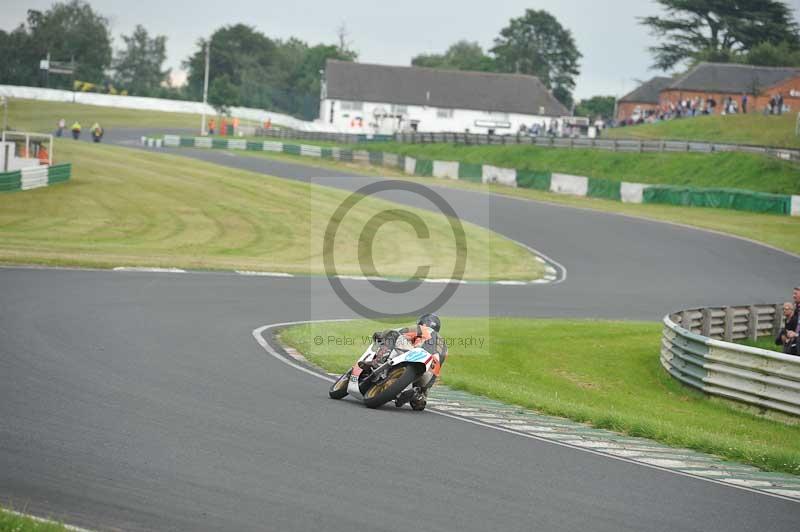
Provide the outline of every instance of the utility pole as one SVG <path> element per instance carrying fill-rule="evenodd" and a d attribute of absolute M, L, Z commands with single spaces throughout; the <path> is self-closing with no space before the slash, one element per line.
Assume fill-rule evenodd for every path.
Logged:
<path fill-rule="evenodd" d="M 205 110 L 207 103 L 209 76 L 210 52 L 210 41 L 205 42 L 205 72 L 204 77 L 203 100 L 203 105 L 201 129 L 201 136 L 207 136 L 206 121 L 206 115 Z"/>

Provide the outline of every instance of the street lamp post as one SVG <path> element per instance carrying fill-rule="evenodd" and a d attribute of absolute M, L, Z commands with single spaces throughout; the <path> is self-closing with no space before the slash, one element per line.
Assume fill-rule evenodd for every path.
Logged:
<path fill-rule="evenodd" d="M 201 135 L 203 136 L 207 135 L 206 122 L 206 115 L 205 111 L 207 103 L 209 76 L 210 52 L 210 42 L 205 42 L 205 72 L 204 77 L 203 100 L 203 104 L 201 130 Z"/>

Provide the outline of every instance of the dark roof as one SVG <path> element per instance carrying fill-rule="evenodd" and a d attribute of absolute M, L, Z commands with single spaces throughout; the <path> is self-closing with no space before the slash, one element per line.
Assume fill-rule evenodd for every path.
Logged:
<path fill-rule="evenodd" d="M 760 91 L 778 84 L 788 79 L 800 76 L 800 68 L 782 67 L 765 67 L 736 64 L 701 63 L 679 78 L 668 88 L 672 90 L 679 90 L 713 92 L 730 93 L 752 93 L 755 87 Z"/>
<path fill-rule="evenodd" d="M 328 60 L 326 66 L 327 98 L 339 100 L 408 105 L 419 105 L 435 107 L 539 115 L 540 107 L 544 107 L 544 114 L 550 116 L 564 116 L 571 113 L 557 101 L 536 77 L 524 75 L 458 71 L 426 68 L 389 66 Z"/>
<path fill-rule="evenodd" d="M 673 82 L 673 78 L 667 77 L 654 77 L 620 99 L 620 102 L 639 103 L 658 104 L 659 100 L 660 92 L 669 86 Z"/>

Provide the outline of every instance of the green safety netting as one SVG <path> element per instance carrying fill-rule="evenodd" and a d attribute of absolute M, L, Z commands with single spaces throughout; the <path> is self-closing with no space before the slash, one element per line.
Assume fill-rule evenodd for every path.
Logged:
<path fill-rule="evenodd" d="M 193 147 L 195 142 L 193 137 L 180 137 L 179 145 L 182 147 Z"/>
<path fill-rule="evenodd" d="M 333 154 L 332 149 L 328 148 L 322 148 L 321 151 L 321 156 L 322 158 L 331 159 L 333 158 Z"/>
<path fill-rule="evenodd" d="M 287 154 L 296 155 L 300 155 L 301 153 L 301 149 L 300 145 L 288 144 L 283 144 L 283 152 Z"/>
<path fill-rule="evenodd" d="M 0 191 L 12 191 L 21 189 L 21 171 L 13 171 L 11 172 L 0 173 Z"/>
<path fill-rule="evenodd" d="M 621 201 L 621 182 L 597 178 L 589 178 L 587 196 L 592 197 Z"/>
<path fill-rule="evenodd" d="M 700 207 L 720 208 L 754 212 L 780 214 L 791 214 L 791 196 L 763 193 L 732 189 L 721 189 L 699 188 L 655 185 L 645 188 L 643 195 L 643 202 L 674 205 Z"/>
<path fill-rule="evenodd" d="M 431 160 L 417 159 L 415 167 L 415 175 L 419 176 L 428 177 L 433 177 L 433 161 Z"/>
<path fill-rule="evenodd" d="M 549 190 L 551 183 L 551 173 L 532 170 L 517 170 L 517 183 L 518 187 L 540 190 Z"/>
<path fill-rule="evenodd" d="M 213 139 L 212 140 L 212 148 L 228 149 L 228 140 L 226 139 L 219 139 L 215 138 Z"/>
<path fill-rule="evenodd" d="M 370 164 L 375 165 L 382 165 L 383 163 L 383 154 L 382 152 L 378 152 L 370 151 L 369 154 L 369 160 Z"/>
<path fill-rule="evenodd" d="M 482 182 L 482 165 L 480 164 L 469 163 L 459 162 L 459 173 L 458 178 L 464 180 L 478 183 Z"/>
<path fill-rule="evenodd" d="M 249 151 L 262 151 L 263 149 L 263 142 L 258 142 L 248 141 L 246 145 L 246 149 Z"/>
<path fill-rule="evenodd" d="M 71 175 L 71 163 L 65 163 L 63 164 L 50 166 L 48 169 L 48 183 L 51 184 L 57 183 L 64 182 L 70 179 Z"/>

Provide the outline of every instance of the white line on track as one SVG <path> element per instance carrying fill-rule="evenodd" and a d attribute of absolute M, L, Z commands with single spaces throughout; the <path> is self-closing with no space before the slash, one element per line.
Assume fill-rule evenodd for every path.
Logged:
<path fill-rule="evenodd" d="M 574 445 L 569 443 L 518 431 L 508 428 L 483 422 L 438 410 L 434 407 L 427 409 L 428 412 L 441 416 L 485 428 L 549 444 L 567 448 L 617 461 L 623 462 L 697 480 L 765 496 L 784 500 L 800 504 L 800 500 L 777 493 L 760 490 L 711 478 L 706 478 L 666 467 L 618 456 L 593 449 Z M 330 320 L 299 321 L 265 325 L 252 331 L 252 335 L 258 344 L 272 357 L 302 372 L 330 383 L 335 382 L 336 378 L 319 373 L 287 359 L 270 346 L 264 337 L 264 333 L 271 330 L 284 328 L 299 325 L 326 323 L 338 323 L 352 321 L 348 319 Z"/>
<path fill-rule="evenodd" d="M 187 270 L 182 269 L 178 268 L 169 268 L 147 267 L 115 267 L 112 271 L 125 272 L 135 272 L 158 273 L 187 273 Z"/>

